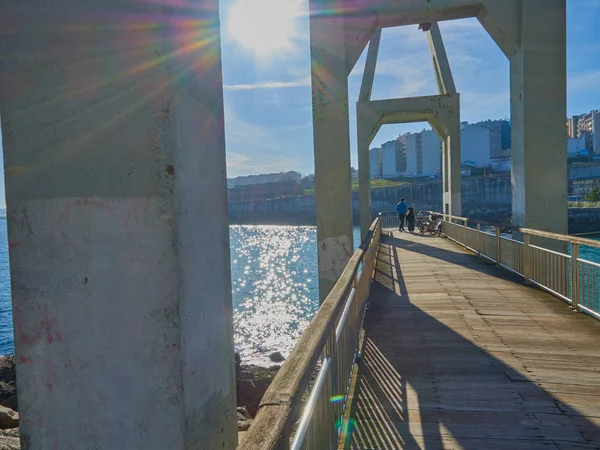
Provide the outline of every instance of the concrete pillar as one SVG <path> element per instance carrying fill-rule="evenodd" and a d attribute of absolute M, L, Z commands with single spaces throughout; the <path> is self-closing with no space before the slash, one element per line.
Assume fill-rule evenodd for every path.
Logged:
<path fill-rule="evenodd" d="M 360 217 L 361 239 L 366 237 L 372 221 L 370 173 L 370 161 L 369 148 L 371 141 L 370 133 L 373 131 L 364 127 L 369 125 L 362 122 L 361 118 L 358 114 L 358 106 L 357 109 L 357 142 L 359 170 L 359 193 Z M 381 29 L 377 29 L 371 38 L 360 91 L 359 102 L 366 102 L 370 101 L 381 38 Z"/>
<path fill-rule="evenodd" d="M 310 19 L 314 147 L 315 163 L 315 180 L 320 300 L 324 300 L 343 271 L 353 253 L 352 207 L 351 199 L 350 156 L 347 73 L 345 42 L 345 27 L 341 4 L 337 8 L 334 2 L 322 0 L 310 0 Z M 338 10 L 339 14 L 331 13 Z"/>
<path fill-rule="evenodd" d="M 566 112 L 566 13 L 564 0 L 524 0 L 522 4 L 521 41 L 518 52 L 511 58 L 511 97 L 513 225 L 560 233 L 568 233 L 567 211 L 567 183 L 566 132 L 565 122 Z"/>
<path fill-rule="evenodd" d="M 0 1 L 5 22 L 0 47 L 0 88 L 16 354 L 19 373 L 19 404 L 22 446 L 24 450 L 65 449 L 234 449 L 237 442 L 223 115 L 218 6 L 217 0 L 201 0 L 188 7 L 119 0 L 57 3 Z"/>
<path fill-rule="evenodd" d="M 462 165 L 461 160 L 460 121 L 460 111 L 458 108 L 451 116 L 444 121 L 449 133 L 442 141 L 443 179 L 443 195 L 444 213 L 458 216 L 462 216 L 462 195 L 461 172 Z M 459 96 L 459 94 L 454 95 Z"/>

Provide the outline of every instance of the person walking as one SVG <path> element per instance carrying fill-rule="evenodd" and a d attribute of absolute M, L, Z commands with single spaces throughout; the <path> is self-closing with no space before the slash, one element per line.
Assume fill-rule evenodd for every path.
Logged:
<path fill-rule="evenodd" d="M 400 232 L 404 232 L 405 217 L 408 209 L 406 203 L 405 204 L 406 199 L 402 198 L 400 202 L 397 204 L 396 209 L 399 215 L 399 230 Z"/>
<path fill-rule="evenodd" d="M 409 207 L 407 212 L 406 219 L 408 230 L 411 233 L 413 233 L 415 228 L 415 212 L 413 207 Z"/>

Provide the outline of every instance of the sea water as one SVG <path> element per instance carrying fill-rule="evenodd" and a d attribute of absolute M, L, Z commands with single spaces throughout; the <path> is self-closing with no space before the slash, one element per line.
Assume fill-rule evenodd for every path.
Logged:
<path fill-rule="evenodd" d="M 270 364 L 269 353 L 277 351 L 287 355 L 316 312 L 319 304 L 317 258 L 317 240 L 315 227 L 299 226 L 230 226 L 233 311 L 235 346 L 245 362 L 264 365 Z M 0 354 L 13 353 L 14 347 L 10 293 L 10 282 L 6 225 L 6 219 L 0 219 Z M 600 262 L 600 249 L 582 246 L 580 257 L 586 260 Z M 360 241 L 360 231 L 355 227 L 354 232 L 355 249 Z"/>

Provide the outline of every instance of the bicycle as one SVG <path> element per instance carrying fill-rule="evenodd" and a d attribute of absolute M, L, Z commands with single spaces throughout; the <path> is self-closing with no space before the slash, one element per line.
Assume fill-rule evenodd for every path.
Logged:
<path fill-rule="evenodd" d="M 442 215 L 433 213 L 429 214 L 430 213 L 422 214 L 425 212 L 421 211 L 417 214 L 417 226 L 419 230 L 422 235 L 428 233 L 433 236 L 441 236 L 442 232 Z M 422 220 L 427 217 L 426 221 Z"/>

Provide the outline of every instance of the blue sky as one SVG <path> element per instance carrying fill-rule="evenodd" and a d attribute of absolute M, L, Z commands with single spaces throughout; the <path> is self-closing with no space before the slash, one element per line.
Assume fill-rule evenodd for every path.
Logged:
<path fill-rule="evenodd" d="M 223 42 L 223 74 L 225 93 L 228 176 L 291 170 L 297 170 L 305 174 L 314 172 L 311 109 L 309 31 L 306 11 L 308 0 L 276 0 L 293 5 L 298 14 L 292 22 L 293 34 L 282 51 L 255 51 L 262 46 L 256 35 L 264 34 L 262 4 L 266 10 L 275 0 L 221 0 L 221 19 Z M 457 88 L 461 94 L 461 119 L 473 122 L 490 118 L 509 118 L 509 63 L 476 19 L 440 23 Z M 384 29 L 374 85 L 373 99 L 436 94 L 437 90 L 426 37 L 416 26 Z M 568 115 L 600 109 L 600 0 L 568 0 Z M 357 167 L 355 110 L 366 54 L 365 50 L 349 79 L 352 162 Z M 405 131 L 420 131 L 426 124 L 406 125 L 390 125 L 383 127 L 372 143 L 375 147 Z M 253 36 L 251 42 L 244 42 L 243 35 Z M 257 12 L 245 8 L 250 1 Z M 239 22 L 238 14 L 244 17 L 244 25 Z M 284 15 L 291 11 L 277 11 Z"/>
<path fill-rule="evenodd" d="M 221 0 L 222 51 L 228 176 L 296 170 L 305 174 L 314 173 L 310 76 L 309 34 L 307 9 L 309 0 Z M 457 87 L 461 95 L 461 119 L 473 122 L 490 118 L 504 118 L 509 116 L 509 67 L 506 59 L 476 19 L 440 23 Z M 414 26 L 384 30 L 374 84 L 373 99 L 435 94 L 437 89 L 425 34 Z M 568 115 L 577 114 L 600 108 L 600 0 L 568 0 Z M 365 50 L 349 79 L 352 162 L 357 167 L 355 108 L 366 54 Z M 382 128 L 373 142 L 374 147 L 404 132 L 422 130 L 427 124 L 389 125 Z M 0 207 L 4 206 L 4 182 L 0 186 Z"/>

